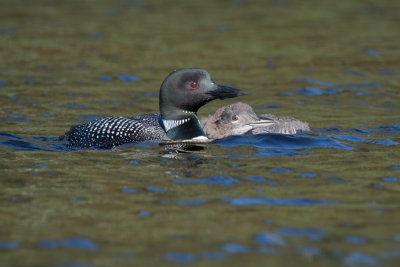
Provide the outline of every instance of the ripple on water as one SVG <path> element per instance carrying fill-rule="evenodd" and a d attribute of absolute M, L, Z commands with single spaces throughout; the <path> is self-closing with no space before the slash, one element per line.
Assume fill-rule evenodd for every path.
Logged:
<path fill-rule="evenodd" d="M 72 196 L 70 200 L 73 202 L 77 202 L 85 200 L 85 198 L 78 196 L 74 196 L 73 198 Z"/>
<path fill-rule="evenodd" d="M 327 82 L 317 80 L 306 78 L 302 79 L 297 79 L 296 82 L 301 82 L 313 84 L 321 86 L 332 87 L 336 86 L 335 85 L 335 84 Z"/>
<path fill-rule="evenodd" d="M 215 176 L 213 177 L 202 179 L 180 180 L 176 180 L 172 181 L 175 183 L 182 184 L 216 184 L 222 186 L 230 186 L 234 184 L 235 183 L 242 183 L 240 180 L 233 178 L 229 176 Z"/>
<path fill-rule="evenodd" d="M 396 240 L 394 241 L 400 242 L 400 234 L 396 234 L 398 235 L 395 235 L 394 239 Z"/>
<path fill-rule="evenodd" d="M 3 147 L 17 151 L 25 150 L 30 151 L 34 151 L 38 150 L 49 151 L 48 149 L 43 148 L 36 144 L 32 142 L 29 142 L 27 139 L 7 133 L 0 133 L 0 147 Z"/>
<path fill-rule="evenodd" d="M 262 233 L 256 233 L 255 238 L 255 242 L 259 244 L 265 245 L 278 246 L 286 246 L 287 244 L 286 240 L 278 234 L 276 233 L 264 232 L 260 232 Z"/>
<path fill-rule="evenodd" d="M 180 180 L 175 180 L 172 182 L 179 184 L 214 184 L 222 186 L 232 186 L 235 184 L 240 184 L 243 182 L 239 180 L 231 177 L 232 176 L 213 176 L 213 177 L 202 179 Z M 266 183 L 272 185 L 277 185 L 277 183 L 268 180 L 263 177 L 259 176 L 245 176 L 247 177 L 242 177 L 241 179 L 253 182 L 259 182 Z"/>
<path fill-rule="evenodd" d="M 14 121 L 23 122 L 32 120 L 30 118 L 22 117 L 12 117 L 7 119 L 10 121 Z"/>
<path fill-rule="evenodd" d="M 169 252 L 164 255 L 164 258 L 169 261 L 181 263 L 186 263 L 196 261 L 197 257 L 192 253 L 176 252 Z"/>
<path fill-rule="evenodd" d="M 194 199 L 192 200 L 179 200 L 175 201 L 176 204 L 181 205 L 201 205 L 206 203 L 206 200 L 204 199 Z"/>
<path fill-rule="evenodd" d="M 292 228 L 288 227 L 290 228 L 280 228 L 275 230 L 275 233 L 282 235 L 293 236 L 303 236 L 307 237 L 310 241 L 320 241 L 328 232 L 327 230 L 319 228 Z"/>
<path fill-rule="evenodd" d="M 138 191 L 136 189 L 130 188 L 122 188 L 121 191 L 123 193 L 135 193 Z"/>
<path fill-rule="evenodd" d="M 59 240 L 47 239 L 43 239 L 39 241 L 38 241 L 36 245 L 38 248 L 45 249 L 55 249 L 59 247 L 60 247 L 60 242 Z"/>
<path fill-rule="evenodd" d="M 382 85 L 378 83 L 365 83 L 349 84 L 337 85 L 321 81 L 309 79 L 299 79 L 298 82 L 308 83 L 320 86 L 329 87 L 326 89 L 322 89 L 314 87 L 309 87 L 309 86 L 302 88 L 293 90 L 292 92 L 282 92 L 281 95 L 291 96 L 293 93 L 297 94 L 301 94 L 306 96 L 327 95 L 332 95 L 341 93 L 348 89 L 352 89 L 354 90 L 350 90 L 357 95 L 370 95 L 372 92 L 359 92 L 354 89 L 366 88 L 370 88 L 381 87 Z M 348 69 L 342 70 L 346 73 L 362 76 L 364 76 L 364 73 Z"/>
<path fill-rule="evenodd" d="M 380 57 L 381 55 L 382 54 L 378 51 L 374 49 L 370 48 L 367 48 L 365 52 L 369 55 L 375 57 Z"/>
<path fill-rule="evenodd" d="M 104 39 L 104 34 L 96 32 L 97 33 L 91 33 L 89 36 L 90 39 L 96 40 L 100 40 Z"/>
<path fill-rule="evenodd" d="M 0 27 L 0 35 L 8 35 L 15 34 L 17 31 L 17 29 L 13 27 Z"/>
<path fill-rule="evenodd" d="M 145 210 L 142 210 L 138 212 L 138 215 L 141 216 L 146 217 L 150 216 L 151 213 L 149 211 Z"/>
<path fill-rule="evenodd" d="M 251 252 L 251 250 L 249 246 L 233 243 L 225 243 L 227 244 L 223 244 L 222 247 L 223 250 L 229 253 L 247 253 Z"/>
<path fill-rule="evenodd" d="M 343 89 L 337 88 L 330 88 L 325 90 L 312 87 L 304 87 L 306 88 L 296 89 L 292 92 L 299 94 L 305 95 L 307 96 L 320 95 L 326 94 L 330 95 L 333 94 L 337 94 L 343 92 Z"/>
<path fill-rule="evenodd" d="M 12 201 L 26 201 L 30 199 L 30 196 L 29 196 L 25 194 L 22 194 L 18 195 L 13 195 L 8 198 Z"/>
<path fill-rule="evenodd" d="M 73 102 L 69 102 L 71 103 L 67 103 L 63 105 L 65 107 L 75 109 L 82 109 L 86 108 L 85 106 L 81 105 L 77 105 Z"/>
<path fill-rule="evenodd" d="M 400 248 L 394 248 L 392 249 L 386 250 L 381 252 L 379 255 L 380 257 L 384 259 L 397 258 L 400 256 Z"/>
<path fill-rule="evenodd" d="M 389 146 L 399 144 L 389 139 L 373 140 L 371 140 L 363 138 L 357 136 L 345 135 L 339 135 L 335 134 L 333 135 L 329 135 L 327 136 L 332 137 L 337 139 L 350 141 L 355 142 L 367 142 L 376 144 L 380 145 Z"/>
<path fill-rule="evenodd" d="M 298 176 L 300 178 L 316 178 L 317 176 L 317 174 L 313 173 L 304 173 Z"/>
<path fill-rule="evenodd" d="M 316 256 L 320 254 L 321 252 L 321 248 L 317 246 L 304 246 L 302 247 L 298 247 L 297 249 L 297 253 L 304 255 L 311 256 Z"/>
<path fill-rule="evenodd" d="M 276 186 L 279 184 L 275 182 L 260 176 L 248 176 L 246 177 L 242 177 L 242 179 L 253 182 L 260 182 L 265 183 L 272 186 Z"/>
<path fill-rule="evenodd" d="M 259 152 L 254 155 L 260 157 L 284 156 L 288 157 L 290 156 L 309 155 L 313 154 L 313 152 L 303 151 L 296 151 L 284 149 L 259 149 Z"/>
<path fill-rule="evenodd" d="M 275 254 L 279 253 L 279 249 L 276 247 L 269 246 L 263 245 L 262 245 L 257 248 L 257 252 L 264 254 Z"/>
<path fill-rule="evenodd" d="M 282 172 L 291 173 L 294 171 L 284 168 L 272 168 L 268 171 L 275 172 Z"/>
<path fill-rule="evenodd" d="M 106 81 L 112 81 L 113 79 L 113 77 L 109 75 L 102 75 L 98 77 L 98 80 L 104 81 L 108 82 Z"/>
<path fill-rule="evenodd" d="M 366 244 L 367 242 L 365 238 L 360 236 L 350 235 L 348 236 L 346 236 L 344 240 L 345 240 L 346 243 L 355 244 Z"/>
<path fill-rule="evenodd" d="M 94 266 L 90 263 L 83 262 L 77 261 L 71 261 L 67 262 L 64 262 L 58 263 L 54 266 L 57 267 L 90 267 Z"/>
<path fill-rule="evenodd" d="M 140 77 L 132 75 L 127 73 L 124 73 L 118 76 L 118 77 L 121 81 L 128 82 L 133 82 L 142 81 L 142 79 Z"/>
<path fill-rule="evenodd" d="M 357 76 L 366 76 L 366 74 L 364 72 L 351 69 L 348 68 L 344 68 L 342 69 L 343 73 L 348 74 L 349 74 Z"/>
<path fill-rule="evenodd" d="M 269 219 L 265 219 L 265 221 L 264 221 L 266 225 L 272 225 L 273 224 L 273 220 L 268 218 Z"/>
<path fill-rule="evenodd" d="M 396 124 L 392 126 L 385 126 L 369 127 L 367 130 L 368 133 L 376 133 L 374 132 L 380 133 L 383 135 L 398 135 L 400 132 L 400 124 Z"/>
<path fill-rule="evenodd" d="M 202 251 L 201 254 L 202 258 L 207 259 L 219 260 L 223 260 L 228 258 L 228 255 L 226 253 L 217 251 Z"/>
<path fill-rule="evenodd" d="M 0 250 L 6 250 L 15 249 L 19 247 L 19 242 L 13 241 L 4 241 L 0 240 Z"/>
<path fill-rule="evenodd" d="M 49 166 L 49 164 L 33 164 L 31 165 L 26 165 L 23 167 L 34 168 L 44 168 Z"/>
<path fill-rule="evenodd" d="M 395 177 L 384 177 L 383 176 L 382 181 L 386 182 L 395 183 L 399 182 L 399 178 Z"/>
<path fill-rule="evenodd" d="M 94 251 L 98 251 L 99 247 L 90 240 L 91 239 L 81 238 L 68 238 L 60 241 L 61 246 L 67 248 L 72 248 L 82 250 Z"/>
<path fill-rule="evenodd" d="M 353 150 L 353 148 L 343 144 L 339 141 L 323 135 L 317 136 L 291 135 L 277 134 L 260 134 L 256 135 L 230 136 L 222 139 L 214 140 L 212 144 L 223 146 L 239 146 L 243 145 L 254 146 L 258 148 L 274 148 L 290 150 L 293 149 L 321 148 L 333 148 L 349 150 Z"/>
<path fill-rule="evenodd" d="M 244 197 L 232 198 L 226 197 L 220 199 L 223 201 L 228 202 L 233 205 L 279 205 L 300 206 L 323 205 L 329 205 L 338 204 L 340 201 L 330 200 L 320 200 L 304 198 L 284 199 L 279 199 L 260 197 Z"/>
<path fill-rule="evenodd" d="M 101 118 L 101 116 L 94 115 L 90 115 L 88 116 L 82 116 L 73 118 L 76 120 L 83 121 L 90 121 L 95 120 Z"/>
<path fill-rule="evenodd" d="M 246 176 L 248 177 L 243 177 L 242 179 L 255 182 L 261 182 L 266 183 L 267 181 L 264 177 L 260 176 Z"/>
<path fill-rule="evenodd" d="M 380 190 L 384 188 L 382 185 L 376 184 L 372 184 L 372 188 L 373 187 Z"/>
<path fill-rule="evenodd" d="M 372 143 L 380 145 L 387 146 L 397 145 L 399 143 L 394 141 L 393 141 L 389 139 L 382 139 L 380 140 L 371 140 L 371 144 Z"/>
<path fill-rule="evenodd" d="M 383 84 L 375 83 L 356 83 L 352 84 L 348 84 L 338 85 L 338 88 L 345 89 L 355 89 L 366 88 L 370 88 L 381 87 L 382 85 Z"/>
<path fill-rule="evenodd" d="M 51 113 L 48 113 L 40 115 L 40 117 L 46 118 L 47 117 L 53 117 L 56 115 Z"/>
<path fill-rule="evenodd" d="M 357 252 L 353 252 L 344 257 L 343 262 L 346 265 L 350 266 L 367 265 L 376 265 L 380 262 L 377 259 L 371 256 Z"/>
<path fill-rule="evenodd" d="M 397 71 L 395 70 L 380 70 L 378 73 L 381 75 L 393 75 L 397 74 Z"/>
<path fill-rule="evenodd" d="M 163 193 L 164 192 L 168 192 L 168 191 L 167 189 L 151 186 L 146 187 L 147 190 L 153 192 Z"/>
<path fill-rule="evenodd" d="M 97 251 L 99 250 L 98 246 L 89 239 L 77 237 L 72 237 L 74 238 L 68 238 L 59 240 L 53 239 L 43 239 L 37 242 L 36 246 L 39 248 L 44 249 L 54 249 L 62 247 L 65 248 L 72 248 L 82 250 L 93 251 Z"/>

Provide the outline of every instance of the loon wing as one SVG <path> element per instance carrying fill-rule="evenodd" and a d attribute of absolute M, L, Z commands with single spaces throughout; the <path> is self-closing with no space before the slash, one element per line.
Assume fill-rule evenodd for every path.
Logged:
<path fill-rule="evenodd" d="M 72 126 L 70 130 L 63 136 L 60 139 L 68 141 L 70 146 L 84 148 L 94 147 L 103 148 L 109 148 L 123 144 L 141 142 L 155 140 L 163 140 L 168 139 L 165 132 L 158 122 L 159 114 L 148 114 L 131 117 L 106 117 L 91 121 L 85 124 Z"/>

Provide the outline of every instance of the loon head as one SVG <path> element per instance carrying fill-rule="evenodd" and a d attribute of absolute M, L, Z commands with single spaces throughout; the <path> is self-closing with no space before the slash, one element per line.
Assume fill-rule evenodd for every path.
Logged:
<path fill-rule="evenodd" d="M 249 105 L 244 103 L 239 102 L 221 108 L 217 110 L 213 116 L 208 119 L 204 125 L 204 131 L 209 138 L 216 139 L 223 138 L 232 135 L 240 135 L 248 133 L 251 131 L 261 127 L 269 126 L 275 123 L 275 121 L 270 119 L 261 119 L 255 114 L 253 110 Z"/>
<path fill-rule="evenodd" d="M 227 86 L 217 84 L 211 79 L 210 75 L 206 70 L 197 68 L 193 68 L 189 69 L 182 69 L 176 70 L 169 74 L 161 85 L 159 99 L 160 113 L 163 118 L 167 118 L 173 114 L 178 110 L 183 110 L 196 113 L 200 107 L 215 99 L 222 99 L 235 97 L 241 95 L 247 94 L 246 91 Z"/>
<path fill-rule="evenodd" d="M 185 69 L 176 70 L 169 74 L 161 85 L 159 99 L 159 106 L 164 128 L 169 138 L 174 139 L 191 139 L 205 135 L 200 125 L 196 114 L 199 108 L 211 101 L 215 99 L 221 99 L 230 98 L 246 94 L 246 91 L 227 86 L 217 84 L 211 79 L 210 75 L 206 70 L 197 68 Z"/>

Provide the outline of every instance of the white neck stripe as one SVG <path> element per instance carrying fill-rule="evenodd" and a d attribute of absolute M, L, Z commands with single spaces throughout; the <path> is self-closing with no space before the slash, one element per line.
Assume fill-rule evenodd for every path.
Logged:
<path fill-rule="evenodd" d="M 184 118 L 186 119 L 174 120 L 162 120 L 164 125 L 164 127 L 166 131 L 167 132 L 172 129 L 177 127 L 189 121 L 191 119 L 189 118 Z"/>

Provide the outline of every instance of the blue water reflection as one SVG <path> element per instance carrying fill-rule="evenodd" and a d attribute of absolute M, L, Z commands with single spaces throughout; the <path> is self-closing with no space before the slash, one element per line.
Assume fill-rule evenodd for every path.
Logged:
<path fill-rule="evenodd" d="M 280 235 L 297 236 L 303 236 L 307 237 L 310 241 L 320 241 L 328 232 L 327 230 L 318 228 L 280 228 L 274 231 L 278 234 Z"/>
<path fill-rule="evenodd" d="M 343 259 L 343 263 L 346 265 L 350 266 L 369 265 L 369 266 L 373 265 L 377 265 L 379 262 L 377 259 L 371 256 L 357 252 L 352 252 Z"/>
<path fill-rule="evenodd" d="M 65 248 L 72 248 L 80 250 L 94 251 L 98 251 L 99 247 L 91 240 L 86 238 L 76 237 L 72 237 L 74 238 L 68 238 L 59 240 L 55 239 L 43 239 L 37 242 L 36 246 L 39 248 L 44 249 L 54 249 L 62 247 Z"/>
<path fill-rule="evenodd" d="M 255 239 L 256 243 L 265 245 L 280 246 L 286 246 L 287 244 L 286 240 L 278 234 L 274 233 L 264 232 L 260 233 L 258 233 L 255 235 Z"/>
<path fill-rule="evenodd" d="M 197 259 L 195 255 L 191 253 L 175 252 L 169 252 L 164 255 L 165 259 L 169 261 L 181 263 L 186 263 L 195 261 Z"/>
<path fill-rule="evenodd" d="M 233 178 L 229 176 L 215 176 L 213 177 L 202 179 L 180 180 L 174 180 L 174 183 L 183 184 L 216 184 L 222 186 L 228 186 L 232 185 L 236 183 L 242 183 L 240 180 Z"/>
<path fill-rule="evenodd" d="M 6 250 L 15 249 L 19 247 L 19 242 L 13 241 L 4 241 L 0 240 L 0 250 Z"/>
<path fill-rule="evenodd" d="M 213 141 L 213 144 L 217 145 L 226 146 L 241 146 L 243 145 L 254 146 L 258 148 L 269 148 L 293 150 L 297 149 L 318 148 L 335 148 L 340 149 L 351 150 L 355 149 L 350 146 L 343 144 L 339 141 L 324 135 L 317 136 L 295 135 L 271 134 L 260 134 L 256 135 L 232 136 L 229 137 Z"/>
<path fill-rule="evenodd" d="M 203 251 L 201 254 L 204 259 L 222 260 L 229 258 L 227 254 L 223 252 L 213 251 Z"/>
<path fill-rule="evenodd" d="M 315 256 L 320 254 L 321 252 L 321 248 L 316 246 L 305 246 L 303 247 L 299 247 L 297 250 L 298 253 L 303 255 L 310 256 Z"/>
<path fill-rule="evenodd" d="M 345 237 L 345 242 L 353 244 L 366 244 L 367 242 L 365 238 L 360 236 L 350 235 Z"/>
<path fill-rule="evenodd" d="M 229 253 L 249 253 L 251 250 L 251 248 L 245 245 L 238 244 L 234 243 L 227 243 L 222 246 L 222 248 L 223 250 Z"/>
<path fill-rule="evenodd" d="M 303 198 L 297 198 L 289 199 L 283 198 L 279 199 L 277 198 L 255 197 L 244 197 L 230 198 L 226 197 L 220 199 L 223 201 L 228 202 L 233 205 L 278 205 L 301 206 L 324 205 L 329 205 L 338 204 L 340 201 L 332 200 L 322 200 Z"/>

